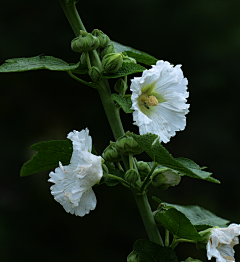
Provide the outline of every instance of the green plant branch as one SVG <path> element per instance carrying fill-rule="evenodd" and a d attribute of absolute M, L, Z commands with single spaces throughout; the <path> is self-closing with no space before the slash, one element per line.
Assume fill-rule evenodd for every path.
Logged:
<path fill-rule="evenodd" d="M 77 11 L 75 3 L 75 0 L 59 0 L 60 3 L 67 18 L 73 30 L 76 37 L 79 36 L 79 31 L 81 30 L 86 31 L 86 30 Z"/>
<path fill-rule="evenodd" d="M 115 179 L 119 181 L 123 184 L 129 188 L 130 188 L 128 183 L 123 179 L 119 177 L 114 175 L 108 174 L 108 176 Z"/>
<path fill-rule="evenodd" d="M 72 74 L 70 70 L 67 71 L 67 72 L 69 75 L 70 76 L 74 79 L 83 84 L 89 86 L 93 88 L 96 88 L 94 84 L 87 82 L 79 78 Z"/>
<path fill-rule="evenodd" d="M 145 179 L 143 183 L 140 191 L 143 192 L 147 184 L 149 183 L 150 177 L 157 166 L 159 164 L 156 162 L 154 162 L 154 164 L 150 171 L 148 175 Z"/>

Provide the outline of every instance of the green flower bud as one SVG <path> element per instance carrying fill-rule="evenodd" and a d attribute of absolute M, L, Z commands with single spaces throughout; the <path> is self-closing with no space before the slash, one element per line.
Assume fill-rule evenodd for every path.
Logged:
<path fill-rule="evenodd" d="M 128 255 L 127 260 L 127 262 L 140 262 L 140 259 L 138 254 L 134 251 L 133 251 Z"/>
<path fill-rule="evenodd" d="M 141 175 L 141 173 L 148 174 L 149 174 L 151 170 L 149 164 L 145 162 L 141 161 L 139 161 L 138 163 L 137 161 L 137 166 L 138 170 L 140 173 Z"/>
<path fill-rule="evenodd" d="M 188 258 L 183 262 L 201 262 L 201 260 L 191 258 L 190 256 L 189 258 Z"/>
<path fill-rule="evenodd" d="M 133 63 L 137 64 L 136 60 L 134 58 L 130 57 L 124 55 L 123 58 L 123 62 L 126 63 Z"/>
<path fill-rule="evenodd" d="M 110 142 L 110 144 L 104 151 L 102 155 L 102 156 L 106 161 L 111 162 L 116 162 L 121 160 L 121 154 L 120 156 L 115 146 L 115 142 Z"/>
<path fill-rule="evenodd" d="M 128 86 L 125 81 L 121 78 L 116 82 L 116 83 L 114 87 L 115 91 L 121 94 L 122 95 L 124 95 L 128 87 Z"/>
<path fill-rule="evenodd" d="M 89 73 L 89 75 L 93 81 L 95 84 L 95 82 L 99 82 L 101 79 L 102 75 L 100 71 L 97 67 L 94 66 L 92 67 L 91 68 L 88 73 Z"/>
<path fill-rule="evenodd" d="M 86 55 L 85 52 L 83 52 L 80 57 L 80 60 L 81 64 L 86 65 L 87 65 Z"/>
<path fill-rule="evenodd" d="M 80 30 L 80 34 L 79 37 L 74 38 L 71 43 L 71 47 L 73 51 L 78 52 L 90 51 L 94 50 L 98 48 L 100 43 L 97 37 L 93 36 L 93 35 L 82 30 Z"/>
<path fill-rule="evenodd" d="M 170 169 L 166 168 L 159 168 L 154 171 L 152 175 L 152 184 L 159 189 L 164 190 L 168 189 L 168 187 L 173 186 L 175 186 L 179 184 L 181 180 L 181 178 L 178 173 L 175 172 Z"/>
<path fill-rule="evenodd" d="M 206 251 L 206 247 L 207 243 L 209 240 L 211 233 L 211 232 L 213 228 L 211 228 L 208 229 L 203 231 L 200 231 L 199 234 L 203 237 L 203 241 L 199 242 L 196 243 L 196 245 L 197 249 L 204 252 Z M 214 227 L 214 228 L 218 228 L 219 227 Z"/>
<path fill-rule="evenodd" d="M 92 35 L 98 38 L 100 43 L 99 47 L 102 48 L 107 46 L 110 42 L 110 41 L 109 37 L 100 30 L 96 29 L 94 29 L 92 33 Z"/>
<path fill-rule="evenodd" d="M 107 54 L 103 57 L 102 64 L 105 72 L 108 73 L 114 73 L 118 71 L 122 66 L 123 61 L 122 54 L 120 53 L 111 53 Z"/>
<path fill-rule="evenodd" d="M 115 53 L 117 53 L 117 50 L 115 48 L 113 43 L 111 43 L 111 44 L 105 47 L 101 53 L 101 57 L 103 58 L 106 54 Z"/>
<path fill-rule="evenodd" d="M 125 173 L 124 177 L 126 181 L 132 184 L 136 182 L 139 178 L 139 176 L 138 172 L 134 169 L 130 169 Z"/>
<path fill-rule="evenodd" d="M 124 136 L 119 137 L 115 145 L 118 152 L 122 155 L 128 155 L 130 154 L 135 155 L 139 154 L 143 152 L 142 148 L 138 144 L 132 137 L 128 135 L 128 131 Z"/>

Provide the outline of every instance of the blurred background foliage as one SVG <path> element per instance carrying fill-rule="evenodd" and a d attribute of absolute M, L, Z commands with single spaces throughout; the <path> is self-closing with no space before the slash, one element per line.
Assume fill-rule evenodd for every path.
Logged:
<path fill-rule="evenodd" d="M 1 125 L 0 134 L 1 154 L 0 201 L 0 261 L 16 262 L 64 261 L 119 262 L 126 261 L 126 256 L 131 252 L 134 241 L 140 238 L 147 238 L 139 213 L 130 192 L 121 186 L 111 188 L 104 185 L 94 188 L 98 201 L 96 210 L 82 218 L 68 214 L 51 196 L 48 181 L 48 171 L 23 178 L 19 177 L 20 167 L 35 153 L 28 148 L 34 143 L 50 140 L 65 139 L 68 132 L 88 127 L 97 151 L 101 153 L 113 138 L 97 92 L 88 87 L 81 85 L 63 72 L 52 72 L 43 70 L 23 73 L 0 74 L 0 113 Z M 189 81 L 190 99 L 190 112 L 187 117 L 187 126 L 184 132 L 180 132 L 165 146 L 176 157 L 189 157 L 202 166 L 207 166 L 223 184 L 219 185 L 184 177 L 179 186 L 165 191 L 149 190 L 149 195 L 154 195 L 165 201 L 186 205 L 197 204 L 233 222 L 240 223 L 239 194 L 239 107 L 240 11 L 240 2 L 236 0 L 191 0 L 176 1 L 150 0 L 146 1 L 128 0 L 116 1 L 104 0 L 80 1 L 77 5 L 84 24 L 89 32 L 96 28 L 101 29 L 113 40 L 149 53 L 158 58 L 176 64 L 181 64 L 185 76 Z M 57 0 L 25 1 L 12 0 L 0 2 L 0 65 L 8 58 L 37 56 L 42 53 L 60 58 L 68 62 L 78 62 L 79 54 L 71 51 L 70 43 L 74 35 Z M 190 256 L 206 261 L 206 256 L 192 245 L 180 244 L 176 249 L 180 261 Z M 132 116 L 121 114 L 125 129 L 138 133 L 138 128 L 132 125 Z M 240 260 L 240 246 L 236 250 L 236 260 Z M 140 155 L 141 160 L 150 160 L 146 155 Z M 152 208 L 157 209 L 157 204 L 151 200 Z"/>

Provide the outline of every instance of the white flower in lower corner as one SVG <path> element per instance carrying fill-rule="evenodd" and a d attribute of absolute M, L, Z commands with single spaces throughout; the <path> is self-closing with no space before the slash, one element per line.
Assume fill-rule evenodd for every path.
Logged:
<path fill-rule="evenodd" d="M 187 91 L 187 79 L 183 77 L 183 74 L 179 64 L 173 67 L 169 62 L 159 61 L 150 69 L 144 71 L 142 77 L 135 77 L 132 81 L 130 88 L 132 95 L 131 97 L 132 101 L 133 118 L 135 125 L 139 126 L 139 133 L 141 134 L 152 133 L 158 135 L 163 142 L 166 143 L 170 140 L 170 137 L 174 136 L 178 130 L 183 130 L 186 125 L 186 118 L 185 116 L 188 112 L 189 104 L 186 104 L 186 98 L 190 95 Z"/>
<path fill-rule="evenodd" d="M 80 132 L 76 131 L 70 132 L 67 137 L 72 141 L 73 147 L 73 153 L 69 165 L 63 166 L 61 162 L 59 162 L 59 167 L 55 169 L 55 172 L 50 172 L 50 179 L 47 181 L 54 183 L 51 187 L 51 192 L 54 197 L 54 199 L 62 205 L 66 211 L 79 216 L 83 216 L 96 208 L 96 198 L 95 194 L 92 189 L 93 186 L 99 182 L 103 175 L 101 157 L 91 154 L 92 142 L 88 129 L 87 129 Z"/>
<path fill-rule="evenodd" d="M 235 261 L 234 256 L 235 251 L 233 249 L 234 246 L 239 243 L 238 237 L 236 237 L 240 235 L 240 225 L 235 224 L 231 224 L 226 228 L 215 228 L 211 230 L 211 234 L 208 241 L 207 246 L 207 254 L 208 260 L 211 260 L 212 256 L 216 258 L 216 262 L 231 262 Z"/>

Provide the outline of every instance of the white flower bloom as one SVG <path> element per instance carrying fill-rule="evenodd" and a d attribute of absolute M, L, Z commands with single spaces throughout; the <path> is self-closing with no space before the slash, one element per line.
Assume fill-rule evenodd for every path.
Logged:
<path fill-rule="evenodd" d="M 215 228 L 211 230 L 211 234 L 208 241 L 207 246 L 207 254 L 208 260 L 211 260 L 212 256 L 216 258 L 216 262 L 230 262 L 235 261 L 234 256 L 235 251 L 233 250 L 233 246 L 239 243 L 238 237 L 236 237 L 240 235 L 240 225 L 235 224 L 231 224 L 226 228 Z"/>
<path fill-rule="evenodd" d="M 186 125 L 186 118 L 185 116 L 188 112 L 189 105 L 186 102 L 186 98 L 190 95 L 187 91 L 187 79 L 183 77 L 183 74 L 181 69 L 181 65 L 172 66 L 169 62 L 162 61 L 158 61 L 150 70 L 144 70 L 142 77 L 135 77 L 132 81 L 130 88 L 132 92 L 132 110 L 134 110 L 133 115 L 134 124 L 139 126 L 139 133 L 141 134 L 151 133 L 156 134 L 160 137 L 160 141 L 167 143 L 170 139 L 170 137 L 174 136 L 178 130 L 183 130 Z"/>
<path fill-rule="evenodd" d="M 47 181 L 54 183 L 51 187 L 51 192 L 54 197 L 56 201 L 63 205 L 63 206 L 66 211 L 79 216 L 83 216 L 96 208 L 96 198 L 95 194 L 92 189 L 92 187 L 99 182 L 103 174 L 102 167 L 101 157 L 91 154 L 92 146 L 92 142 L 88 129 L 87 129 L 80 132 L 76 131 L 70 132 L 67 137 L 72 141 L 73 147 L 73 153 L 70 162 L 69 166 L 62 166 L 62 162 L 59 162 L 59 167 L 55 169 L 55 172 L 50 172 L 50 179 Z"/>

